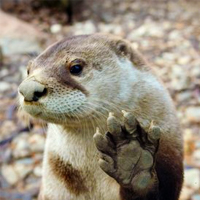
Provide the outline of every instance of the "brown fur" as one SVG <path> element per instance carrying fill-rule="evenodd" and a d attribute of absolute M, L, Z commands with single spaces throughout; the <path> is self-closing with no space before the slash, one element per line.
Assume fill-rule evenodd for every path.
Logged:
<path fill-rule="evenodd" d="M 159 181 L 159 189 L 160 193 L 159 200 L 168 199 L 173 200 L 177 200 L 180 194 L 181 188 L 182 188 L 183 178 L 183 162 L 182 164 L 183 157 L 182 150 L 181 152 L 178 148 L 176 149 L 172 148 L 170 144 L 170 143 L 163 142 L 162 145 L 162 151 L 159 152 L 156 164 L 156 169 Z"/>
<path fill-rule="evenodd" d="M 116 53 L 119 57 L 128 57 L 133 64 L 135 65 L 133 66 L 141 70 L 148 70 L 150 69 L 146 63 L 146 62 L 142 55 L 140 55 L 140 53 L 133 49 L 128 42 L 117 37 L 113 44 L 111 43 L 112 44 L 112 48 Z"/>
<path fill-rule="evenodd" d="M 88 191 L 87 187 L 84 185 L 84 181 L 82 176 L 81 171 L 74 168 L 72 166 L 70 163 L 67 163 L 61 158 L 57 155 L 51 152 L 49 152 L 49 164 L 52 171 L 65 185 L 66 188 L 70 190 L 70 192 L 76 195 L 78 195 L 84 193 Z"/>
<path fill-rule="evenodd" d="M 73 89 L 77 89 L 81 91 L 85 94 L 88 95 L 88 93 L 86 89 L 73 79 L 71 77 L 68 70 L 67 71 L 66 66 L 63 66 L 59 69 L 57 78 L 58 82 L 64 85 L 71 87 Z"/>

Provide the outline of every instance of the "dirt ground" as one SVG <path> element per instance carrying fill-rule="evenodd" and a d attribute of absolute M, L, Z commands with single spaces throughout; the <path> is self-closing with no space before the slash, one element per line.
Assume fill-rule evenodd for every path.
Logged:
<path fill-rule="evenodd" d="M 124 1 L 116 0 L 108 1 L 104 0 L 100 1 L 95 0 L 83 2 L 76 0 L 73 6 L 72 19 L 69 23 L 69 17 L 63 7 L 49 7 L 39 4 L 21 2 L 13 6 L 13 4 L 5 6 L 3 9 L 6 13 L 25 22 L 38 31 L 33 41 L 33 34 L 27 32 L 23 37 L 15 38 L 15 32 L 10 28 L 8 32 L 12 30 L 11 38 L 13 46 L 8 48 L 10 44 L 3 34 L 4 27 L 0 26 L 0 44 L 2 51 L 0 49 L 0 199 L 5 200 L 17 199 L 30 200 L 36 198 L 40 186 L 42 165 L 43 151 L 45 140 L 46 126 L 44 123 L 32 120 L 27 124 L 22 115 L 18 111 L 17 88 L 21 81 L 26 75 L 26 66 L 28 62 L 36 56 L 51 43 L 67 36 L 82 34 L 88 34 L 96 32 L 112 33 L 127 39 L 132 43 L 133 47 L 139 50 L 145 57 L 162 80 L 169 91 L 174 101 L 183 131 L 185 148 L 185 180 L 183 189 L 180 200 L 200 200 L 200 194 L 200 87 L 200 2 L 196 1 L 170 1 L 164 0 L 158 1 L 139 1 L 128 0 Z M 21 41 L 25 38 L 23 45 L 39 44 L 31 49 L 20 48 Z M 16 35 L 20 28 L 17 28 Z"/>

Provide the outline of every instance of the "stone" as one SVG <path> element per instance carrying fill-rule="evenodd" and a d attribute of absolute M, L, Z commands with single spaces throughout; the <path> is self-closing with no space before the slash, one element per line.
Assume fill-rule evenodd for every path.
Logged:
<path fill-rule="evenodd" d="M 185 186 L 183 186 L 183 188 L 181 192 L 179 200 L 188 200 L 194 192 L 194 189 L 189 188 Z"/>
<path fill-rule="evenodd" d="M 12 150 L 9 148 L 7 148 L 3 153 L 2 151 L 2 156 L 0 153 L 1 159 L 1 161 L 4 163 L 9 163 L 12 159 Z"/>
<path fill-rule="evenodd" d="M 168 36 L 169 39 L 172 40 L 177 40 L 175 39 L 179 40 L 181 37 L 182 39 L 181 32 L 178 30 L 174 30 L 170 32 Z"/>
<path fill-rule="evenodd" d="M 178 64 L 182 65 L 186 65 L 189 64 L 190 60 L 191 62 L 191 56 L 185 56 L 187 55 L 183 56 L 182 57 L 178 59 Z"/>
<path fill-rule="evenodd" d="M 33 169 L 33 167 L 32 165 L 28 165 L 20 163 L 16 163 L 12 164 L 3 164 L 1 170 L 3 176 L 10 185 L 14 185 L 15 184 L 19 181 L 26 177 Z"/>
<path fill-rule="evenodd" d="M 9 137 L 16 129 L 17 131 L 17 127 L 15 123 L 13 122 L 15 121 L 7 120 L 3 122 L 0 127 L 0 139 L 4 139 Z"/>
<path fill-rule="evenodd" d="M 193 133 L 191 129 L 184 129 L 184 135 L 183 133 L 184 139 L 184 154 L 187 156 L 191 156 L 193 153 L 195 149 L 195 141 L 196 141 L 194 137 Z"/>
<path fill-rule="evenodd" d="M 179 103 L 181 102 L 185 102 L 191 99 L 192 97 L 192 92 L 190 91 L 186 91 L 184 92 L 178 93 L 176 97 L 176 98 Z"/>
<path fill-rule="evenodd" d="M 15 162 L 18 163 L 26 165 L 33 165 L 34 164 L 34 160 L 32 158 L 28 157 L 28 158 L 19 159 Z"/>
<path fill-rule="evenodd" d="M 40 165 L 42 164 L 38 165 L 34 168 L 33 172 L 36 177 L 41 177 L 42 175 L 42 165 Z"/>
<path fill-rule="evenodd" d="M 11 84 L 7 83 L 8 82 L 1 81 L 0 84 L 0 92 L 2 92 L 2 93 L 12 89 Z"/>
<path fill-rule="evenodd" d="M 102 22 L 101 23 L 100 22 L 98 27 L 100 31 L 100 32 L 109 33 L 111 33 L 115 26 L 116 25 L 103 23 Z"/>
<path fill-rule="evenodd" d="M 25 157 L 30 156 L 31 152 L 29 143 L 28 142 L 29 135 L 26 133 L 24 133 L 20 135 L 13 140 L 11 144 L 12 145 L 13 153 L 13 157 L 16 158 L 21 158 Z"/>
<path fill-rule="evenodd" d="M 163 59 L 166 60 L 174 61 L 176 59 L 176 55 L 174 53 L 166 52 L 162 54 Z"/>
<path fill-rule="evenodd" d="M 1 71 L 1 76 L 3 77 L 4 76 L 8 76 L 9 74 L 9 70 L 6 68 L 2 68 Z"/>
<path fill-rule="evenodd" d="M 196 107 L 188 107 L 185 112 L 186 114 L 187 119 L 191 122 L 196 123 L 200 123 L 200 107 L 198 106 Z"/>
<path fill-rule="evenodd" d="M 33 134 L 28 140 L 27 142 L 29 143 L 30 150 L 35 153 L 39 152 L 43 152 L 44 148 L 45 140 L 44 136 L 37 134 Z"/>
<path fill-rule="evenodd" d="M 43 155 L 40 151 L 39 153 L 35 153 L 33 158 L 36 163 L 37 161 L 37 163 L 42 161 L 43 159 Z"/>
<path fill-rule="evenodd" d="M 25 176 L 26 178 L 26 174 L 27 175 L 33 170 L 33 166 L 28 164 L 29 165 L 25 164 L 18 162 L 17 162 L 14 164 L 14 168 L 17 173 L 20 180 L 24 178 Z"/>
<path fill-rule="evenodd" d="M 36 191 L 36 195 L 33 196 L 38 196 L 38 193 L 40 189 L 41 185 L 41 181 L 40 177 L 35 177 L 32 173 L 31 175 L 27 177 L 26 182 L 25 190 L 32 193 L 35 189 L 35 191 L 34 194 Z"/>
<path fill-rule="evenodd" d="M 55 24 L 51 26 L 50 29 L 51 33 L 55 34 L 60 32 L 62 30 L 62 26 L 59 24 Z"/>
<path fill-rule="evenodd" d="M 200 160 L 200 149 L 196 150 L 193 152 L 193 158 L 199 162 Z"/>
<path fill-rule="evenodd" d="M 75 35 L 84 34 L 91 34 L 96 32 L 96 28 L 94 24 L 91 20 L 87 20 L 89 21 L 86 21 L 82 23 L 79 23 L 81 22 L 75 24 L 74 27 L 74 29 Z"/>
<path fill-rule="evenodd" d="M 163 37 L 164 33 L 164 31 L 163 27 L 159 25 L 159 24 L 152 21 L 147 20 L 146 22 L 136 29 L 135 29 L 128 34 L 127 38 L 131 40 L 134 38 L 139 38 L 147 36 L 150 37 L 148 36 L 152 37 L 159 38 Z"/>
<path fill-rule="evenodd" d="M 15 0 L 11 0 L 7 1 L 1 0 L 0 3 L 0 5 L 1 9 L 5 9 L 10 7 L 15 6 L 18 4 L 19 6 L 19 4 L 23 4 L 23 2 L 30 2 L 30 0 L 21 0 L 16 2 Z"/>
<path fill-rule="evenodd" d="M 100 17 L 102 17 L 102 21 L 103 21 L 107 23 L 112 23 L 113 17 L 112 19 L 112 14 L 108 12 L 106 13 L 105 13 Z"/>
<path fill-rule="evenodd" d="M 27 66 L 21 65 L 19 68 L 20 75 L 22 80 L 24 80 L 27 76 Z"/>
<path fill-rule="evenodd" d="M 196 194 L 192 196 L 191 200 L 200 200 L 200 194 Z"/>
<path fill-rule="evenodd" d="M 191 74 L 192 76 L 200 78 L 200 70 L 199 66 L 195 66 L 197 67 L 193 67 L 191 70 Z M 199 60 L 199 64 L 196 65 L 200 65 L 200 61 Z"/>
<path fill-rule="evenodd" d="M 174 65 L 172 69 L 172 78 L 171 87 L 176 90 L 178 91 L 182 90 L 187 89 L 190 87 L 190 79 L 188 75 L 184 69 L 184 68 L 179 65 Z"/>
<path fill-rule="evenodd" d="M 10 185 L 13 185 L 18 182 L 19 178 L 18 180 L 18 176 L 12 165 L 9 165 L 3 164 L 1 168 L 1 172 L 3 176 Z"/>
<path fill-rule="evenodd" d="M 46 34 L 40 32 L 32 26 L 31 25 L 16 18 L 11 16 L 12 15 L 7 14 L 0 10 L 0 27 L 3 27 L 0 32 L 0 45 L 4 54 L 5 55 L 9 55 L 27 53 L 31 53 L 36 52 L 40 53 L 42 50 L 41 44 L 45 41 Z"/>
<path fill-rule="evenodd" d="M 195 169 L 189 169 L 185 170 L 184 177 L 184 181 L 185 179 L 184 185 L 189 187 L 195 190 L 199 189 L 200 184 L 200 180 L 199 178 L 200 172 L 199 170 L 194 168 Z"/>

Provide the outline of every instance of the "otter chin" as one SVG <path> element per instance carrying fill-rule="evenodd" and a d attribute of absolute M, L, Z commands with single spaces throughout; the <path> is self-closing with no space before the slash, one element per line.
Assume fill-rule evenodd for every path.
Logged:
<path fill-rule="evenodd" d="M 169 93 L 141 54 L 134 49 L 129 42 L 116 36 L 98 33 L 90 35 L 83 35 L 66 38 L 54 44 L 29 63 L 27 70 L 27 78 L 19 85 L 20 106 L 33 117 L 45 120 L 48 124 L 47 136 L 44 154 L 41 190 L 38 199 L 43 200 L 124 200 L 178 200 L 183 181 L 183 143 L 181 131 L 174 106 Z"/>

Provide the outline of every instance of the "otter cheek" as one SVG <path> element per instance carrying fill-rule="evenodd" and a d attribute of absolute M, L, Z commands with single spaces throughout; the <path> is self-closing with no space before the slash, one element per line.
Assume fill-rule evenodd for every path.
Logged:
<path fill-rule="evenodd" d="M 69 115 L 69 116 L 75 112 L 80 112 L 79 109 L 85 102 L 86 101 L 86 97 L 83 93 L 78 90 L 67 90 L 66 92 L 66 88 L 63 88 L 62 92 L 57 91 L 55 90 L 44 104 L 45 108 L 49 113 L 56 114 Z"/>

